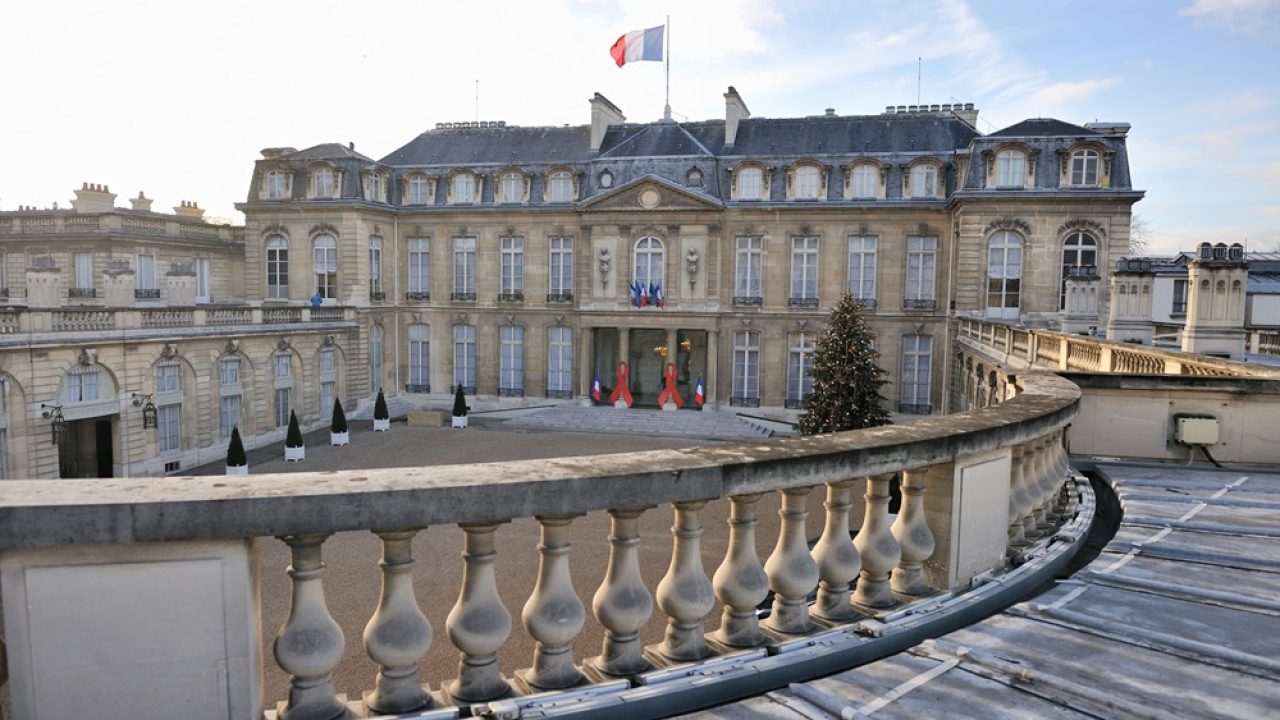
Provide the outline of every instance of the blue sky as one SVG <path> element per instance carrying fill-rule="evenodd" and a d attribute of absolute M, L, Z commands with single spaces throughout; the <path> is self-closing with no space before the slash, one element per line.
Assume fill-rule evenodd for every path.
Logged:
<path fill-rule="evenodd" d="M 348 141 L 376 159 L 438 122 L 476 118 L 476 80 L 480 80 L 479 117 L 517 124 L 582 124 L 588 120 L 587 97 L 601 91 L 638 122 L 657 118 L 663 105 L 662 67 L 655 62 L 613 67 L 607 49 L 618 34 L 671 20 L 672 106 L 679 117 L 722 117 L 724 87 L 735 85 L 755 115 L 778 117 L 821 113 L 868 114 L 916 101 L 917 58 L 922 58 L 921 102 L 975 102 L 984 133 L 1038 115 L 1072 122 L 1121 121 L 1132 123 L 1129 146 L 1135 185 L 1148 193 L 1136 209 L 1152 227 L 1152 251 L 1186 249 L 1201 241 L 1247 241 L 1252 250 L 1280 247 L 1280 4 L 1275 0 L 912 2 L 552 0 L 474 4 L 377 0 L 356 4 L 344 0 L 92 3 L 9 0 L 0 62 L 7 70 L 0 124 L 0 209 L 65 203 L 82 181 L 109 184 L 124 202 L 142 188 L 164 208 L 195 199 L 213 215 L 240 220 L 232 205 L 245 196 L 253 161 L 262 147 Z"/>

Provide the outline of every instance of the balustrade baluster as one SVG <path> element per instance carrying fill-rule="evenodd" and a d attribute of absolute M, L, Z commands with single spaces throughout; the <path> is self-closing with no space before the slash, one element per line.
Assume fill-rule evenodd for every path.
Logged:
<path fill-rule="evenodd" d="M 782 506 L 778 513 L 781 519 L 778 539 L 774 550 L 764 565 L 774 597 L 771 614 L 764 623 L 767 628 L 780 634 L 802 634 L 812 630 L 813 624 L 809 617 L 807 597 L 819 583 L 818 566 L 809 551 L 806 538 L 807 498 L 813 487 L 799 487 L 782 490 Z"/>
<path fill-rule="evenodd" d="M 818 564 L 820 583 L 813 611 L 814 616 L 833 623 L 847 622 L 858 616 L 850 602 L 850 585 L 861 569 L 861 561 L 850 536 L 849 519 L 852 488 L 856 481 L 851 479 L 827 483 L 826 520 L 823 534 L 813 549 L 813 555 Z"/>
<path fill-rule="evenodd" d="M 597 680 L 604 681 L 609 676 L 622 676 L 638 674 L 651 668 L 651 664 L 644 658 L 638 635 L 652 613 L 653 601 L 640 573 L 637 552 L 640 541 L 638 531 L 639 519 L 647 508 L 610 510 L 612 530 L 609 540 L 611 547 L 606 576 L 593 598 L 593 611 L 596 618 L 606 630 L 601 655 L 588 662 L 588 669 L 593 670 Z"/>
<path fill-rule="evenodd" d="M 1020 505 L 1021 520 L 1024 538 L 1028 543 L 1035 538 L 1037 532 L 1035 510 L 1037 503 L 1039 488 L 1035 473 L 1036 469 L 1035 459 L 1036 451 L 1036 441 L 1031 441 L 1021 446 L 1022 451 L 1021 470 L 1021 478 L 1026 500 L 1026 505 Z"/>
<path fill-rule="evenodd" d="M 890 584 L 890 575 L 901 559 L 901 550 L 890 528 L 888 517 L 888 506 L 890 498 L 889 485 L 894 474 L 867 476 L 866 505 L 864 521 L 854 542 L 859 553 L 862 565 L 853 599 L 853 604 L 875 608 L 890 607 L 896 603 Z"/>
<path fill-rule="evenodd" d="M 714 606 L 713 589 L 702 565 L 700 553 L 700 538 L 703 533 L 700 514 L 707 501 L 674 502 L 675 523 L 672 528 L 673 541 L 672 558 L 667 572 L 659 584 L 656 595 L 659 608 L 669 617 L 663 642 L 652 648 L 647 657 L 656 664 L 693 661 L 704 658 L 713 652 L 706 642 L 701 620 Z"/>
<path fill-rule="evenodd" d="M 1033 460 L 1035 486 L 1034 497 L 1035 507 L 1033 513 L 1035 517 L 1036 537 L 1043 536 L 1048 530 L 1051 524 L 1048 518 L 1046 508 L 1051 496 L 1051 470 L 1048 464 L 1047 451 L 1050 443 L 1047 439 L 1042 437 L 1036 442 Z"/>
<path fill-rule="evenodd" d="M 1025 451 L 1024 446 L 1014 446 L 1011 451 L 1009 509 L 1009 526 L 1008 533 L 1010 548 L 1026 546 L 1026 540 L 1022 518 L 1031 510 L 1031 499 L 1027 489 L 1024 471 Z"/>
<path fill-rule="evenodd" d="M 522 617 L 525 628 L 536 641 L 532 667 L 517 672 L 517 678 L 528 692 L 533 692 L 569 688 L 587 681 L 573 663 L 572 641 L 580 631 L 585 621 L 585 610 L 573 587 L 570 572 L 568 530 L 574 515 L 537 516 L 541 531 L 539 574 L 533 592 L 523 608 Z"/>
<path fill-rule="evenodd" d="M 494 535 L 498 524 L 459 524 L 466 536 L 462 555 L 465 564 L 461 592 L 446 620 L 446 629 L 451 641 L 461 652 L 458 677 L 446 688 L 450 701 L 456 704 L 480 702 L 503 698 L 511 694 L 511 688 L 499 671 L 497 653 L 511 632 L 511 617 L 498 595 L 493 565 L 496 554 Z"/>
<path fill-rule="evenodd" d="M 432 628 L 419 606 L 414 594 L 412 572 L 415 562 L 412 556 L 412 541 L 419 530 L 374 531 L 382 541 L 383 557 L 380 563 L 382 582 L 378 608 L 365 627 L 363 639 L 368 656 L 381 666 L 377 677 L 375 690 L 366 699 L 366 707 L 375 714 L 407 713 L 430 707 L 434 701 L 419 680 L 418 661 L 428 651 L 432 638 Z"/>
<path fill-rule="evenodd" d="M 713 584 L 716 597 L 724 605 L 720 627 L 713 635 L 713 640 L 726 648 L 746 648 L 758 646 L 766 640 L 759 629 L 757 607 L 768 596 L 768 582 L 757 552 L 755 537 L 755 527 L 757 523 L 756 506 L 762 495 L 757 493 L 730 497 L 731 511 L 727 522 L 730 529 L 729 545 L 724 560 L 714 573 Z"/>
<path fill-rule="evenodd" d="M 908 595 L 924 595 L 934 591 L 924 580 L 922 566 L 933 554 L 935 547 L 934 538 L 926 522 L 924 510 L 924 499 L 928 467 L 905 471 L 901 488 L 903 497 L 901 508 L 891 530 L 900 547 L 901 560 L 892 572 L 891 586 L 894 591 Z"/>
<path fill-rule="evenodd" d="M 330 534 L 319 534 L 303 534 L 280 537 L 291 549 L 291 564 L 288 572 L 292 581 L 292 596 L 289 616 L 277 635 L 273 647 L 274 655 L 280 667 L 292 676 L 288 701 L 280 716 L 281 720 L 332 720 L 345 714 L 348 710 L 335 694 L 331 672 L 343 656 L 344 644 L 343 632 L 329 612 L 325 601 L 322 580 L 325 566 L 322 561 L 321 546 Z"/>

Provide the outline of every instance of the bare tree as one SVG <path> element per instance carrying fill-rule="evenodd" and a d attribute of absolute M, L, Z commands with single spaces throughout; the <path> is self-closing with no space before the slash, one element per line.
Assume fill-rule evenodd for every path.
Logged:
<path fill-rule="evenodd" d="M 1135 213 L 1131 215 L 1128 252 L 1132 255 L 1142 255 L 1147 252 L 1151 242 L 1153 233 L 1148 220 L 1139 214 Z"/>

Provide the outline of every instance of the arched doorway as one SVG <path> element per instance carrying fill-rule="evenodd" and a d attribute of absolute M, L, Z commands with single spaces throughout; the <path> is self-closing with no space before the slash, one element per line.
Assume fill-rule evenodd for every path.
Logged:
<path fill-rule="evenodd" d="M 116 421 L 119 415 L 116 384 L 110 373 L 95 363 L 83 363 L 68 369 L 59 387 L 58 400 L 65 426 L 58 443 L 59 478 L 101 478 L 114 476 Z"/>

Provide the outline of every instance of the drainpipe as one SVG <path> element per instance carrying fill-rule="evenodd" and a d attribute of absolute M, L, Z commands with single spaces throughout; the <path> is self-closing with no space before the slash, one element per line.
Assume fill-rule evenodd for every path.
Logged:
<path fill-rule="evenodd" d="M 943 364 L 942 411 L 944 415 L 950 412 L 950 402 L 952 366 L 952 334 L 954 317 L 955 289 L 954 277 L 956 264 L 958 260 L 959 228 L 959 220 L 953 220 L 949 257 L 947 285 L 947 305 L 945 310 L 944 337 L 945 358 Z"/>

